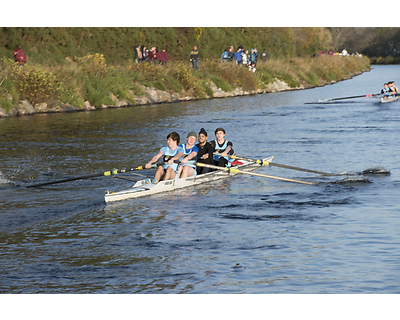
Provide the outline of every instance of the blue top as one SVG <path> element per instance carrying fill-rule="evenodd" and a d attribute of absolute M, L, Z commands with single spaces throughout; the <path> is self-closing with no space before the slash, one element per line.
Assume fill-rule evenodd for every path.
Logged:
<path fill-rule="evenodd" d="M 214 151 L 218 152 L 219 153 L 223 153 L 226 149 L 229 146 L 233 147 L 233 144 L 227 140 L 226 139 L 221 147 L 216 139 L 215 141 L 214 139 L 214 147 L 215 145 Z M 231 162 L 235 161 L 229 157 L 223 157 L 228 161 L 228 165 L 226 166 L 230 167 L 231 166 Z M 221 156 L 217 155 L 214 154 L 214 161 L 218 162 Z M 234 151 L 231 149 L 228 154 L 230 155 L 234 154 Z"/>
<path fill-rule="evenodd" d="M 242 54 L 243 50 L 239 51 L 241 52 L 236 51 L 234 54 L 234 58 L 238 61 L 241 61 L 242 59 Z"/>
<path fill-rule="evenodd" d="M 179 151 L 183 152 L 181 148 L 179 146 L 174 150 L 173 150 L 167 146 L 160 149 L 164 156 L 163 158 L 164 162 L 166 162 L 171 158 L 176 155 Z M 170 166 L 175 172 L 177 170 L 178 164 L 176 163 L 171 164 L 173 165 L 165 164 L 164 163 L 163 168 L 166 169 Z"/>
<path fill-rule="evenodd" d="M 193 152 L 197 152 L 195 153 L 198 154 L 199 150 L 197 146 L 195 145 L 191 148 L 187 149 L 186 146 L 186 144 L 181 144 L 178 146 L 181 152 L 183 152 L 183 156 L 181 157 L 179 161 L 182 161 L 184 157 L 188 155 Z M 188 165 L 194 168 L 196 168 L 197 167 L 193 164 L 186 163 L 188 164 L 182 164 L 182 166 Z M 196 157 L 192 159 L 190 160 L 195 160 L 196 158 Z"/>
<path fill-rule="evenodd" d="M 249 53 L 249 59 L 251 62 L 255 62 L 256 60 L 257 55 L 258 57 L 258 53 L 256 52 L 251 52 L 253 53 Z"/>

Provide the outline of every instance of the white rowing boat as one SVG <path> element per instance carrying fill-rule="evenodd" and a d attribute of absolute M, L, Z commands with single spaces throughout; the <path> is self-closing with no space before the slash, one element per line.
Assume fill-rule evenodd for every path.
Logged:
<path fill-rule="evenodd" d="M 156 184 L 148 183 L 144 180 L 137 181 L 134 186 L 130 189 L 117 192 L 112 192 L 108 191 L 105 195 L 105 201 L 106 203 L 151 195 L 183 188 L 227 178 L 239 174 L 236 172 L 215 171 L 193 177 L 162 181 L 161 181 Z M 234 166 L 234 168 L 240 168 L 241 171 L 252 171 L 262 167 L 262 165 L 249 161 L 242 161 L 242 165 Z M 272 161 L 273 157 L 270 157 L 262 160 L 269 162 Z"/>
<path fill-rule="evenodd" d="M 383 98 L 379 99 L 381 100 L 381 103 L 385 103 L 397 101 L 400 97 L 400 96 L 395 96 L 393 97 Z"/>

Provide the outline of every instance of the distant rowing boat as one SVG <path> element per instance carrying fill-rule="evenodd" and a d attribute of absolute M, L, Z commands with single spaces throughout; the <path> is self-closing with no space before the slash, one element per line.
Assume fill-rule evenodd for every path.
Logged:
<path fill-rule="evenodd" d="M 156 184 L 148 183 L 144 180 L 137 181 L 134 186 L 130 189 L 117 192 L 111 192 L 107 191 L 105 195 L 105 201 L 106 203 L 141 197 L 174 190 L 214 181 L 231 177 L 238 174 L 234 172 L 215 171 L 193 177 L 162 181 L 161 181 Z M 252 171 L 262 167 L 262 165 L 249 161 L 243 161 L 242 165 L 235 166 L 232 168 L 239 168 L 243 171 Z M 270 157 L 262 160 L 269 162 L 274 158 Z"/>

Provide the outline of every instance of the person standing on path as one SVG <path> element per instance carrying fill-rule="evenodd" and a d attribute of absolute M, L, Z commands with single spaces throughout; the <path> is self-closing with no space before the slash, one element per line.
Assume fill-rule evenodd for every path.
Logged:
<path fill-rule="evenodd" d="M 198 70 L 199 68 L 199 55 L 197 46 L 194 46 L 192 51 L 191 52 L 190 56 L 190 60 L 192 63 L 193 68 L 194 70 Z"/>

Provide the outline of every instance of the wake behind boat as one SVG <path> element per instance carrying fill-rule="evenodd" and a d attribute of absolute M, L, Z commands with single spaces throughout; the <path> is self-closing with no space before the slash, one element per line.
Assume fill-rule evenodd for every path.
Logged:
<path fill-rule="evenodd" d="M 144 180 L 137 181 L 134 186 L 130 189 L 117 192 L 113 192 L 107 191 L 104 198 L 106 203 L 141 197 L 174 190 L 197 185 L 200 184 L 228 178 L 239 173 L 236 172 L 229 172 L 229 168 L 227 171 L 214 171 L 204 174 L 192 177 L 161 181 L 156 184 L 148 183 Z M 248 172 L 261 168 L 264 165 L 249 161 L 244 161 L 240 164 L 231 167 L 233 168 Z M 272 156 L 264 159 L 262 161 L 270 162 L 273 158 Z"/>

